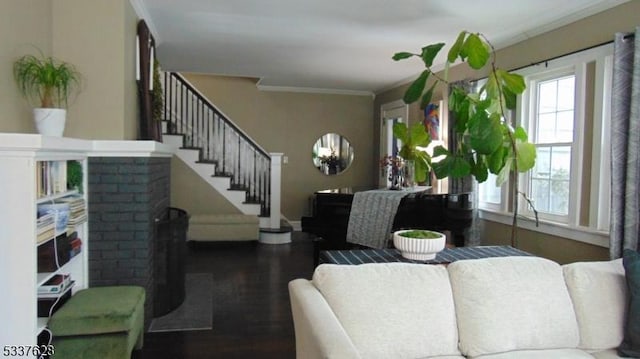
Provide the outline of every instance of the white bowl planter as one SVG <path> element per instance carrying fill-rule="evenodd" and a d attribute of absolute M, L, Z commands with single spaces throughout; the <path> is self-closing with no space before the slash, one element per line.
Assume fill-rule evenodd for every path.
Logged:
<path fill-rule="evenodd" d="M 407 259 L 424 261 L 434 259 L 437 253 L 445 248 L 446 241 L 446 237 L 443 233 L 431 231 L 418 230 L 420 231 L 429 232 L 433 238 L 415 238 L 405 237 L 401 234 L 417 230 L 408 230 L 402 230 L 394 232 L 393 237 L 394 246 L 400 251 L 402 256 Z"/>
<path fill-rule="evenodd" d="M 62 137 L 64 131 L 66 119 L 66 110 L 58 108 L 34 108 L 33 111 L 34 122 L 38 131 L 41 135 Z"/>

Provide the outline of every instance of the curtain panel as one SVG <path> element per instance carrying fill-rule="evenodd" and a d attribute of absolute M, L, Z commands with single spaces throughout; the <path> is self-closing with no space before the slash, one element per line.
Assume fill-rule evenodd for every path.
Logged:
<path fill-rule="evenodd" d="M 639 206 L 640 194 L 640 50 L 640 26 L 635 33 L 619 33 L 615 35 L 611 116 L 611 168 L 612 172 L 610 248 L 610 255 L 612 259 L 621 257 L 623 250 L 627 248 L 638 250 L 638 240 L 640 229 L 640 210 Z"/>

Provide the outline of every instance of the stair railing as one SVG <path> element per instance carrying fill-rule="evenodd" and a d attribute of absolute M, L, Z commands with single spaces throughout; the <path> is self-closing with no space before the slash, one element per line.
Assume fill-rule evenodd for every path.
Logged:
<path fill-rule="evenodd" d="M 246 203 L 261 203 L 261 216 L 269 216 L 271 211 L 271 156 L 245 133 L 179 74 L 174 72 L 165 72 L 163 78 L 164 104 L 164 119 L 168 121 L 167 134 L 184 135 L 184 148 L 200 149 L 200 161 L 215 164 L 215 175 L 231 177 L 231 190 L 246 190 Z"/>

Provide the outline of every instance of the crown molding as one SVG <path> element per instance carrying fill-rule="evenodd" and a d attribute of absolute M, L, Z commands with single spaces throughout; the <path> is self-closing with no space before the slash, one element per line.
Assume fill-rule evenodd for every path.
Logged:
<path fill-rule="evenodd" d="M 282 92 L 304 93 L 325 94 L 344 95 L 357 96 L 369 96 L 375 99 L 375 95 L 372 91 L 349 90 L 339 89 L 317 88 L 303 87 L 285 86 L 281 86 L 261 85 L 262 78 L 256 83 L 256 87 L 261 91 Z"/>
<path fill-rule="evenodd" d="M 152 19 L 144 3 L 144 0 L 129 0 L 129 1 L 133 8 L 139 19 L 143 19 L 152 34 L 155 41 L 157 47 L 162 41 L 162 40 Z"/>

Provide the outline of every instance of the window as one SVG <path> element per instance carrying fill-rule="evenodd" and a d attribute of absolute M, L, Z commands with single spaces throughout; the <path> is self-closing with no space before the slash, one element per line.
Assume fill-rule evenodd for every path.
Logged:
<path fill-rule="evenodd" d="M 526 194 L 537 210 L 541 221 L 557 228 L 561 226 L 587 232 L 607 232 L 609 212 L 609 151 L 608 144 L 610 103 L 612 45 L 605 45 L 516 71 L 525 77 L 527 89 L 520 98 L 515 112 L 518 123 L 527 129 L 530 141 L 537 147 L 536 167 L 519 177 L 520 191 Z M 479 186 L 479 207 L 488 213 L 509 213 L 511 199 L 506 184 L 501 188 L 495 186 L 495 177 L 490 176 L 488 180 Z M 534 214 L 527 202 L 519 199 L 519 213 L 532 219 Z"/>
<path fill-rule="evenodd" d="M 562 217 L 566 217 L 569 213 L 572 149 L 574 144 L 575 86 L 575 74 L 570 74 L 539 81 L 531 80 L 531 96 L 533 104 L 529 119 L 530 123 L 529 129 L 532 142 L 536 145 L 537 151 L 536 165 L 528 177 L 528 196 L 539 213 Z"/>

